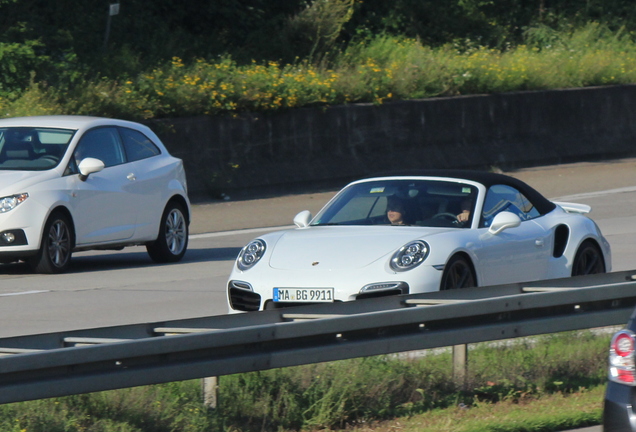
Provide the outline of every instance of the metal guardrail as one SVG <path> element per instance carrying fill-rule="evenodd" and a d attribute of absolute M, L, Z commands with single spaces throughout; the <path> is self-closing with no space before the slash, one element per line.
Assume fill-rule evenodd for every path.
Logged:
<path fill-rule="evenodd" d="M 324 305 L 306 306 L 245 314 L 216 316 L 173 321 L 89 329 L 0 339 L 0 404 L 98 391 L 344 359 L 489 341 L 626 323 L 636 305 L 636 270 L 600 275 L 402 296 L 395 296 Z"/>

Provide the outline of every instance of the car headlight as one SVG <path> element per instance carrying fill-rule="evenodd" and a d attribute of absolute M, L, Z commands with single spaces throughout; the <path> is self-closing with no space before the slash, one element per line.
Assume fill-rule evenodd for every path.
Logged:
<path fill-rule="evenodd" d="M 416 241 L 407 244 L 400 248 L 393 256 L 390 263 L 392 269 L 396 271 L 406 271 L 416 267 L 426 259 L 430 251 L 429 246 L 425 241 Z"/>
<path fill-rule="evenodd" d="M 0 198 L 0 213 L 5 213 L 12 210 L 27 199 L 29 197 L 28 193 L 21 193 L 23 194 L 18 194 L 10 196 Z"/>
<path fill-rule="evenodd" d="M 244 271 L 249 269 L 255 265 L 262 257 L 266 249 L 266 245 L 265 242 L 259 239 L 256 239 L 247 244 L 240 252 L 237 259 L 237 265 L 240 270 Z"/>

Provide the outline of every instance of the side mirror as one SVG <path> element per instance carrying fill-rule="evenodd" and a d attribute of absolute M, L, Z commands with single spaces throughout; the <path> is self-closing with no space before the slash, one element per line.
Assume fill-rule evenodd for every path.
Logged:
<path fill-rule="evenodd" d="M 85 181 L 90 174 L 94 173 L 99 172 L 104 169 L 105 165 L 101 160 L 94 158 L 87 157 L 83 159 L 78 166 L 80 174 L 79 176 L 80 180 Z"/>
<path fill-rule="evenodd" d="M 309 222 L 311 221 L 312 217 L 311 212 L 307 210 L 304 210 L 299 213 L 294 217 L 293 221 L 296 226 L 300 228 L 305 228 L 309 226 Z"/>
<path fill-rule="evenodd" d="M 494 235 L 506 229 L 517 227 L 521 224 L 521 219 L 516 214 L 509 212 L 504 211 L 496 215 L 493 220 L 489 229 L 489 232 Z"/>

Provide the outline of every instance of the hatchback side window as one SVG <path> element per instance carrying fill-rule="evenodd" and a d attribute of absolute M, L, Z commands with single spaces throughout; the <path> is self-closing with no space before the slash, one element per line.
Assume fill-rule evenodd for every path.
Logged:
<path fill-rule="evenodd" d="M 148 138 L 140 132 L 132 129 L 124 128 L 119 128 L 122 137 L 127 158 L 128 161 L 136 161 L 161 154 L 159 148 Z"/>
<path fill-rule="evenodd" d="M 90 130 L 83 135 L 74 152 L 75 159 L 78 164 L 86 157 L 90 157 L 98 159 L 102 161 L 106 167 L 122 164 L 125 160 L 124 154 L 120 138 L 116 128 L 112 127 L 103 127 Z"/>
<path fill-rule="evenodd" d="M 494 217 L 499 213 L 503 211 L 507 211 L 516 214 L 522 221 L 532 219 L 541 215 L 531 202 L 520 192 L 515 188 L 505 185 L 492 185 L 488 191 L 484 203 L 482 214 L 481 227 L 489 227 Z"/>

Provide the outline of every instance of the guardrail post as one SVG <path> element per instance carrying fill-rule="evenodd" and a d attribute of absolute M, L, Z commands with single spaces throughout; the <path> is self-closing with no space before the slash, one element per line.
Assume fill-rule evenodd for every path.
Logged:
<path fill-rule="evenodd" d="M 453 356 L 453 377 L 454 381 L 459 384 L 463 390 L 466 384 L 467 368 L 467 344 L 462 344 L 460 345 L 455 345 L 452 350 Z"/>
<path fill-rule="evenodd" d="M 218 377 L 207 377 L 202 379 L 202 384 L 203 402 L 205 407 L 209 409 L 216 409 L 218 405 Z"/>

